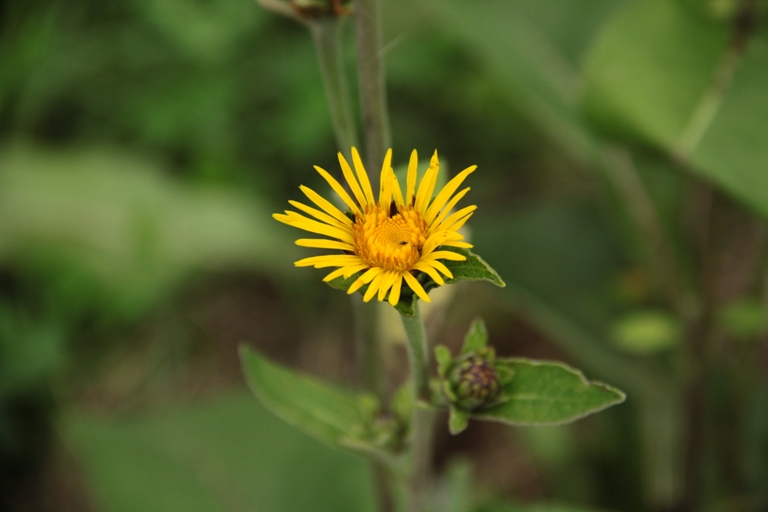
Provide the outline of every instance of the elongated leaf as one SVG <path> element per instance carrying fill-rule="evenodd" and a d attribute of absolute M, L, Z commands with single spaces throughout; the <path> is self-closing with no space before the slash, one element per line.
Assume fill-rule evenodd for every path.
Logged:
<path fill-rule="evenodd" d="M 251 389 L 260 401 L 270 410 L 283 420 L 310 435 L 332 446 L 342 446 L 345 440 L 360 441 L 367 437 L 369 425 L 376 408 L 376 399 L 369 395 L 349 392 L 297 373 L 267 360 L 246 346 L 241 346 L 240 355 L 244 373 Z"/>
<path fill-rule="evenodd" d="M 510 358 L 497 360 L 497 367 L 505 366 L 514 373 L 514 378 L 503 387 L 507 401 L 488 409 L 473 414 L 472 418 L 498 421 L 518 426 L 533 426 L 565 424 L 602 410 L 625 400 L 625 394 L 617 389 L 602 383 L 588 381 L 580 371 L 558 362 L 538 361 Z"/>
<path fill-rule="evenodd" d="M 368 466 L 360 457 L 329 448 L 290 428 L 263 407 L 244 389 L 234 393 L 194 402 L 166 407 L 159 411 L 125 417 L 107 417 L 84 412 L 64 411 L 61 436 L 78 460 L 78 470 L 97 509 L 104 512 L 226 512 L 242 511 L 275 512 L 298 511 L 327 512 L 349 511 L 371 512 L 375 510 Z"/>

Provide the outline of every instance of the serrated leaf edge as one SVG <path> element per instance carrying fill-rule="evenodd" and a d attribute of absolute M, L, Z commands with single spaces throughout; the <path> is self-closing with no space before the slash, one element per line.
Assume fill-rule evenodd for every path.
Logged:
<path fill-rule="evenodd" d="M 582 371 L 572 367 L 560 361 L 542 360 L 534 360 L 526 358 L 499 358 L 498 362 L 518 362 L 530 364 L 534 366 L 541 366 L 546 365 L 557 366 L 579 377 L 582 383 L 589 387 L 595 386 L 611 392 L 617 395 L 616 399 L 600 406 L 595 407 L 583 413 L 568 419 L 560 421 L 542 422 L 519 422 L 507 420 L 501 418 L 484 416 L 481 411 L 470 415 L 472 419 L 502 423 L 514 426 L 528 427 L 531 426 L 557 426 L 569 424 L 606 409 L 612 406 L 623 403 L 626 399 L 626 394 L 622 391 L 615 387 L 599 381 L 591 380 L 587 379 Z"/>

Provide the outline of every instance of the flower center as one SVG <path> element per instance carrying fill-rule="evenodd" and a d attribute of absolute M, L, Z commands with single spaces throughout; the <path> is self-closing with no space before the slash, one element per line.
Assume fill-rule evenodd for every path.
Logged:
<path fill-rule="evenodd" d="M 426 240 L 427 225 L 419 213 L 414 211 L 412 206 L 402 209 L 391 215 L 389 208 L 383 208 L 377 205 L 368 205 L 363 214 L 357 216 L 353 229 L 354 249 L 355 253 L 371 267 L 378 267 L 387 270 L 410 271 L 419 260 L 422 247 Z"/>

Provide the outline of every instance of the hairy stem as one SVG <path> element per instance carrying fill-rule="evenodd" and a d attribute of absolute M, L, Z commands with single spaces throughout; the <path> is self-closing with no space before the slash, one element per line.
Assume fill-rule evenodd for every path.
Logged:
<path fill-rule="evenodd" d="M 408 512 L 420 512 L 424 510 L 425 502 L 431 479 L 432 441 L 434 413 L 429 404 L 430 400 L 429 373 L 429 355 L 425 329 L 417 302 L 415 309 L 415 315 L 411 317 L 401 316 L 407 340 L 407 349 L 414 396 L 414 404 L 412 422 L 412 465 L 408 487 Z"/>
<path fill-rule="evenodd" d="M 314 42 L 332 122 L 335 137 L 339 148 L 345 155 L 349 156 L 350 148 L 357 145 L 357 135 L 348 86 L 344 68 L 342 45 L 342 29 L 344 18 L 328 17 L 310 21 L 308 25 Z"/>
<path fill-rule="evenodd" d="M 358 56 L 358 75 L 365 147 L 365 162 L 368 168 L 372 170 L 379 167 L 390 144 L 390 131 L 386 96 L 384 67 L 381 55 L 382 42 L 379 8 L 379 0 L 354 0 L 354 7 Z M 376 183 L 372 183 L 374 191 L 378 188 Z M 376 173 L 371 173 L 372 180 L 376 178 Z"/>

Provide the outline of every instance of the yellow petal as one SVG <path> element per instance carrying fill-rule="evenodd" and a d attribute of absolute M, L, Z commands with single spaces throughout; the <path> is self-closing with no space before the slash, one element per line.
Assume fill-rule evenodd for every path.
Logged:
<path fill-rule="evenodd" d="M 445 229 L 448 230 L 455 230 L 451 227 L 465 215 L 475 211 L 478 207 L 475 205 L 472 205 L 465 207 L 452 214 L 439 225 L 434 228 L 437 230 Z"/>
<path fill-rule="evenodd" d="M 430 225 L 431 223 L 446 203 L 450 197 L 458 188 L 461 184 L 478 166 L 471 166 L 460 173 L 452 179 L 446 185 L 438 194 L 435 199 L 429 207 L 426 213 L 425 220 Z"/>
<path fill-rule="evenodd" d="M 452 279 L 453 275 L 451 271 L 441 262 L 437 260 L 432 260 L 424 262 L 424 263 L 429 265 L 443 273 L 447 278 Z"/>
<path fill-rule="evenodd" d="M 361 210 L 360 209 L 340 184 L 326 171 L 318 166 L 315 166 L 316 171 L 325 179 L 350 210 L 356 214 L 360 214 Z"/>
<path fill-rule="evenodd" d="M 380 175 L 380 182 L 379 205 L 387 205 L 391 202 L 392 190 L 392 184 L 389 175 L 392 171 L 391 166 L 392 152 L 391 148 L 387 150 L 382 167 Z"/>
<path fill-rule="evenodd" d="M 386 295 L 387 291 L 391 288 L 394 283 L 395 279 L 400 279 L 400 274 L 396 271 L 390 271 L 384 274 L 385 276 L 382 280 L 379 286 L 377 301 L 383 301 Z"/>
<path fill-rule="evenodd" d="M 466 257 L 463 255 L 452 251 L 435 251 L 430 254 L 421 260 L 431 261 L 432 260 L 442 259 L 454 261 L 465 261 Z"/>
<path fill-rule="evenodd" d="M 439 171 L 439 163 L 437 155 L 437 151 L 435 151 L 431 160 L 429 168 L 420 182 L 416 196 L 415 210 L 421 213 L 425 212 L 433 193 Z"/>
<path fill-rule="evenodd" d="M 318 220 L 327 224 L 338 228 L 342 230 L 351 230 L 351 223 L 348 225 L 340 222 L 336 219 L 325 213 L 297 201 L 289 200 L 289 204 L 309 215 L 313 216 Z"/>
<path fill-rule="evenodd" d="M 401 206 L 405 205 L 401 187 L 400 186 L 399 181 L 393 170 L 390 174 L 390 178 L 392 181 L 392 187 L 393 195 L 396 205 Z"/>
<path fill-rule="evenodd" d="M 348 294 L 352 294 L 365 284 L 370 282 L 377 275 L 383 270 L 379 267 L 375 267 L 371 268 L 360 276 L 350 287 L 347 292 Z"/>
<path fill-rule="evenodd" d="M 368 204 L 375 204 L 375 200 L 369 179 L 357 149 L 353 147 L 352 150 L 352 157 L 355 171 Z"/>
<path fill-rule="evenodd" d="M 326 249 L 338 249 L 344 251 L 352 251 L 353 249 L 352 245 L 347 243 L 335 240 L 319 239 L 299 239 L 294 243 L 297 245 L 303 247 Z"/>
<path fill-rule="evenodd" d="M 446 241 L 448 242 L 444 242 L 440 245 L 455 247 L 467 249 L 474 247 L 472 244 L 464 242 L 458 241 Z"/>
<path fill-rule="evenodd" d="M 452 198 L 445 207 L 439 215 L 432 222 L 429 226 L 429 230 L 431 231 L 438 228 L 440 224 L 443 220 L 451 211 L 461 198 L 463 198 L 471 189 L 470 187 L 466 187 Z"/>
<path fill-rule="evenodd" d="M 397 274 L 392 286 L 389 296 L 389 302 L 393 307 L 396 306 L 399 301 L 402 281 L 402 274 Z"/>
<path fill-rule="evenodd" d="M 369 302 L 374 296 L 378 290 L 381 285 L 387 274 L 386 272 L 382 271 L 376 275 L 369 285 L 369 286 L 364 295 L 363 300 L 365 302 Z"/>
<path fill-rule="evenodd" d="M 286 211 L 286 215 L 287 221 L 283 220 L 285 223 L 297 228 L 314 233 L 332 237 L 351 244 L 353 241 L 351 231 L 345 231 L 333 226 L 325 224 L 306 218 L 295 212 L 290 211 Z"/>
<path fill-rule="evenodd" d="M 431 264 L 432 263 L 426 262 L 421 261 L 414 265 L 413 269 L 419 270 L 426 273 L 439 285 L 444 285 L 445 283 L 443 279 Z"/>
<path fill-rule="evenodd" d="M 322 197 L 316 192 L 308 187 L 302 185 L 300 188 L 305 195 L 316 205 L 323 210 L 344 224 L 351 226 L 352 222 L 348 217 L 329 201 Z"/>
<path fill-rule="evenodd" d="M 356 178 L 355 177 L 349 164 L 341 152 L 338 152 L 338 159 L 344 176 L 360 206 L 361 206 L 362 210 L 367 203 L 364 195 Z"/>
<path fill-rule="evenodd" d="M 452 231 L 456 231 L 460 229 L 469 219 L 473 214 L 474 213 L 470 212 L 460 219 L 449 226 L 448 227 L 447 229 Z"/>
<path fill-rule="evenodd" d="M 411 154 L 407 174 L 406 193 L 405 200 L 407 205 L 411 205 L 415 203 L 415 193 L 418 170 L 418 155 L 416 150 L 414 149 Z"/>
<path fill-rule="evenodd" d="M 419 282 L 408 272 L 404 272 L 403 275 L 407 283 L 417 296 L 429 304 L 430 300 L 429 297 Z"/>
<path fill-rule="evenodd" d="M 295 262 L 295 266 L 302 267 L 312 266 L 315 268 L 338 267 L 342 267 L 361 263 L 360 258 L 354 255 L 323 255 L 305 258 Z"/>

